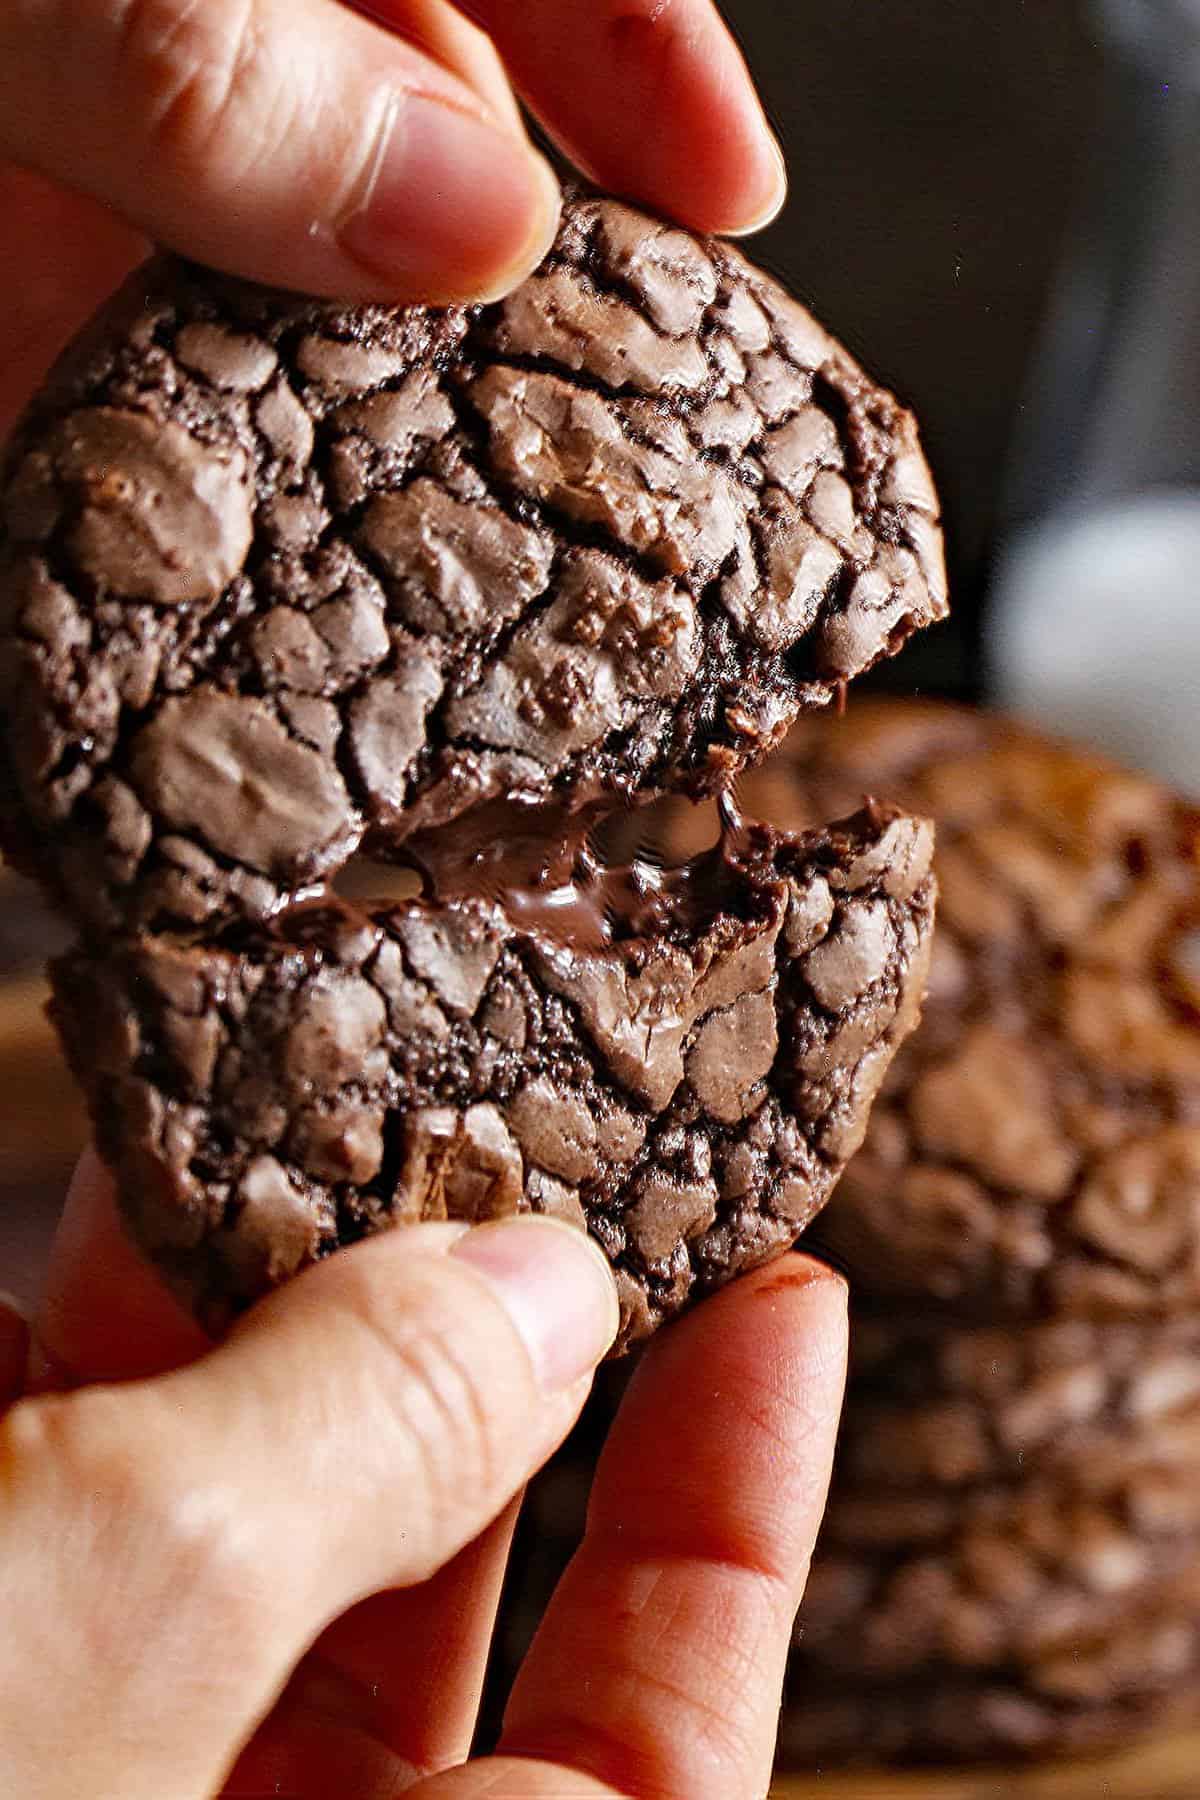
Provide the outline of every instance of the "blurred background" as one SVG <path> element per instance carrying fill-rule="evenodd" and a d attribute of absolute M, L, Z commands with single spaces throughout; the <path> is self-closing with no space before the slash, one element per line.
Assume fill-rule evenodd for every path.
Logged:
<path fill-rule="evenodd" d="M 1200 688 L 1200 635 L 1193 629 L 1200 550 L 1200 11 L 1198 0 L 943 0 L 777 5 L 768 0 L 729 0 L 728 7 L 787 149 L 794 179 L 788 209 L 756 246 L 771 266 L 917 411 L 945 504 L 954 616 L 881 671 L 877 686 L 994 700 L 1200 791 L 1200 737 L 1192 723 Z"/>

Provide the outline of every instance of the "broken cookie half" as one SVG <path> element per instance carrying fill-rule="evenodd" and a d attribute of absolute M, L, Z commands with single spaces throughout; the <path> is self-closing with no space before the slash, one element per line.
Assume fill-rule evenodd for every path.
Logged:
<path fill-rule="evenodd" d="M 209 941 L 146 933 L 99 953 L 77 949 L 53 966 L 54 1014 L 72 1064 L 88 1095 L 102 1153 L 117 1172 L 122 1208 L 135 1236 L 211 1329 L 309 1262 L 388 1225 L 443 1218 L 478 1222 L 529 1209 L 588 1226 L 617 1270 L 624 1347 L 739 1271 L 785 1249 L 823 1203 L 863 1136 L 869 1107 L 898 1045 L 916 1021 L 928 968 L 934 893 L 928 825 L 875 807 L 834 828 L 797 837 L 747 826 L 683 868 L 620 884 L 646 902 L 602 910 L 604 929 L 579 945 L 491 901 L 411 902 L 370 910 L 327 899 Z"/>
<path fill-rule="evenodd" d="M 6 851 L 92 933 L 267 916 L 361 851 L 375 857 L 503 798 L 570 809 L 717 792 L 779 742 L 789 723 L 947 610 L 938 505 L 912 418 L 803 308 L 729 246 L 680 232 L 608 200 L 575 196 L 545 265 L 502 304 L 445 310 L 340 305 L 276 293 L 161 258 L 140 270 L 27 410 L 0 470 L 0 830 Z"/>

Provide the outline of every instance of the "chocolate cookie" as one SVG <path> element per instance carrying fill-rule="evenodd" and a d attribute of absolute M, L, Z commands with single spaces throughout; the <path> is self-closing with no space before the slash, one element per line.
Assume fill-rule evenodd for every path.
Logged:
<path fill-rule="evenodd" d="M 1125 1734 L 1195 1700 L 1200 1667 L 1195 1609 L 1200 1597 L 1200 1388 L 1195 1317 L 1112 1326 L 1078 1320 L 967 1332 L 875 1320 L 859 1329 L 834 1485 L 794 1640 L 783 1741 L 789 1756 L 937 1757 L 1057 1750 Z M 833 1701 L 827 1726 L 819 1718 L 826 1699 Z"/>
<path fill-rule="evenodd" d="M 847 1268 L 860 1296 L 942 1310 L 971 1322 L 1031 1315 L 1161 1316 L 1196 1307 L 1200 1288 L 1200 814 L 1152 780 L 983 712 L 911 701 L 854 702 L 845 721 L 800 722 L 781 758 L 743 783 L 744 802 L 792 825 L 857 804 L 868 790 L 932 816 L 938 832 L 939 926 L 924 1020 L 881 1094 L 865 1141 L 819 1230 L 819 1245 Z M 696 828 L 675 816 L 673 842 Z"/>
<path fill-rule="evenodd" d="M 528 1208 L 587 1224 L 616 1266 L 626 1344 L 743 1268 L 787 1247 L 820 1206 L 862 1138 L 867 1111 L 898 1043 L 916 1020 L 927 970 L 933 900 L 929 827 L 875 807 L 842 826 L 796 838 L 746 826 L 683 870 L 636 868 L 529 893 L 360 907 L 327 897 L 193 940 L 152 932 L 71 953 L 54 964 L 55 1018 L 91 1108 L 100 1149 L 118 1174 L 122 1206 L 135 1236 L 211 1327 L 310 1261 L 385 1226 L 428 1218 L 488 1219 Z"/>
<path fill-rule="evenodd" d="M 909 1494 L 944 1496 L 953 1490 L 1043 1475 L 1098 1455 L 1169 1464 L 1200 1473 L 1200 1319 L 1194 1311 L 1170 1320 L 1095 1321 L 1079 1318 L 968 1330 L 868 1315 L 857 1317 L 853 1334 L 849 1398 L 838 1449 L 839 1483 L 851 1493 L 887 1488 L 902 1509 Z"/>
<path fill-rule="evenodd" d="M 1134 1449 L 1115 1445 L 1081 1452 L 1071 1461 L 1017 1481 L 961 1490 L 849 1487 L 840 1478 L 832 1494 L 798 1627 L 800 1665 L 864 1679 L 893 1679 L 948 1668 L 1036 1668 L 1117 1629 L 1131 1606 L 1168 1607 L 1179 1578 L 1200 1565 L 1200 1469 L 1194 1420 L 1189 1446 L 1172 1443 L 1161 1456 L 1149 1434 Z"/>
<path fill-rule="evenodd" d="M 263 291 L 169 261 L 148 264 L 70 355 L 19 426 L 0 480 L 0 822 L 7 851 L 93 933 L 268 917 L 363 850 L 378 856 L 497 797 L 572 807 L 669 790 L 710 793 L 777 742 L 789 721 L 946 610 L 937 505 L 911 420 L 793 300 L 728 246 L 669 229 L 608 200 L 573 198 L 547 263 L 508 301 L 477 309 L 342 307 Z"/>
<path fill-rule="evenodd" d="M 810 1773 L 824 1763 L 970 1762 L 990 1758 L 1061 1756 L 1116 1745 L 1175 1725 L 1193 1724 L 1200 1711 L 1200 1570 L 1193 1570 L 1165 1604 L 1124 1611 L 1119 1627 L 1109 1635 L 1075 1644 L 1069 1653 L 1033 1671 L 978 1672 L 948 1668 L 910 1680 L 884 1683 L 815 1677 L 809 1670 L 798 1671 L 781 1713 L 778 1767 Z"/>
<path fill-rule="evenodd" d="M 811 1775 L 824 1762 L 893 1762 L 1057 1753 L 1127 1738 L 1171 1719 L 1194 1718 L 1200 1702 L 1200 1512 L 1196 1499 L 1200 1444 L 1184 1445 L 1169 1423 L 1189 1409 L 1166 1398 L 1182 1368 L 1183 1337 L 1173 1326 L 1155 1351 L 1143 1326 L 1148 1385 L 1158 1386 L 1161 1401 L 1135 1426 L 1141 1456 L 1075 1444 L 1072 1465 L 1042 1477 L 1029 1459 L 1011 1481 L 970 1489 L 940 1483 L 937 1469 L 922 1483 L 901 1461 L 896 1481 L 862 1482 L 840 1447 L 837 1484 L 797 1625 L 781 1719 L 779 1764 Z M 555 1585 L 581 1537 L 597 1439 L 613 1402 L 607 1394 L 599 1413 L 532 1484 L 515 1566 L 501 1613 L 488 1719 L 495 1722 Z M 849 1422 L 857 1423 L 857 1393 L 852 1385 Z M 1113 1358 L 1115 1389 L 1125 1357 Z"/>

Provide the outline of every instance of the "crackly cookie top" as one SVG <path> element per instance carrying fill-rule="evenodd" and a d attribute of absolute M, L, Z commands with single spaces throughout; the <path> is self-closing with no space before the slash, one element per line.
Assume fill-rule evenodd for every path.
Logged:
<path fill-rule="evenodd" d="M 921 1027 L 901 1056 L 874 1112 L 863 1151 L 851 1166 L 820 1232 L 863 1293 L 938 1303 L 970 1319 L 1043 1311 L 1110 1316 L 1173 1311 L 1200 1298 L 1200 816 L 1154 780 L 986 713 L 909 700 L 853 704 L 845 722 L 803 722 L 774 766 L 744 783 L 745 802 L 786 823 L 856 804 L 867 790 L 928 814 L 936 823 L 940 906 L 930 991 Z"/>
<path fill-rule="evenodd" d="M 177 934 L 142 934 L 101 950 L 77 950 L 54 965 L 55 1016 L 73 1066 L 87 1091 L 100 1146 L 115 1172 L 131 1230 L 211 1326 L 308 1263 L 374 1230 L 440 1216 L 477 1222 L 531 1209 L 587 1226 L 614 1263 L 626 1342 L 641 1337 L 702 1293 L 788 1246 L 824 1200 L 861 1138 L 872 1096 L 920 1008 L 932 925 L 931 833 L 923 823 L 878 808 L 829 831 L 791 839 L 758 828 L 660 892 L 652 928 L 589 944 L 533 926 L 513 902 L 420 900 L 364 910 L 327 900 L 196 942 Z"/>
<path fill-rule="evenodd" d="M 712 790 L 776 742 L 789 720 L 946 610 L 937 505 L 911 420 L 792 299 L 727 246 L 670 229 L 612 202 L 574 198 L 546 264 L 503 304 L 445 311 L 340 306 L 271 293 L 165 260 L 147 265 L 71 354 L 17 429 L 0 490 L 0 755 L 7 847 L 93 929 L 262 916 L 337 869 L 360 844 L 377 854 L 499 795 L 578 806 L 597 797 Z"/>

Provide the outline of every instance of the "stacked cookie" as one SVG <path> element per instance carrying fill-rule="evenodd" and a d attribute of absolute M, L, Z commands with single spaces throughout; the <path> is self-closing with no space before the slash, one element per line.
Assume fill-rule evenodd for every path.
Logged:
<path fill-rule="evenodd" d="M 849 1271 L 858 1301 L 851 1378 L 833 1495 L 797 1634 L 782 1734 L 783 1761 L 803 1768 L 833 1756 L 883 1760 L 1048 1752 L 1095 1744 L 1200 1706 L 1200 815 L 1152 782 L 992 718 L 944 706 L 879 701 L 823 731 L 801 727 L 772 783 L 795 786 L 791 817 L 843 792 L 882 792 L 928 811 L 937 822 L 941 915 L 924 1021 L 894 1068 L 818 1240 Z"/>
<path fill-rule="evenodd" d="M 1119 1738 L 1200 1705 L 1200 1330 L 1187 1318 L 1151 1324 L 1072 1320 L 924 1336 L 861 1320 L 836 1485 L 798 1627 L 781 1745 L 784 1763 L 806 1768 L 835 1756 L 887 1760 L 1055 1753 Z"/>
<path fill-rule="evenodd" d="M 833 1491 L 795 1639 L 781 1728 L 781 1765 L 800 1771 L 839 1761 L 948 1760 L 1070 1752 L 1200 1711 L 1200 816 L 1153 782 L 983 714 L 933 703 L 855 703 L 845 720 L 800 724 L 782 753 L 740 785 L 742 803 L 796 823 L 876 791 L 934 817 L 941 902 L 924 1018 L 885 1080 L 860 1150 L 807 1243 L 849 1270 L 855 1294 L 851 1376 Z M 512 1667 L 581 1529 L 591 1444 L 585 1437 L 534 1491 L 525 1559 L 505 1627 L 504 1661 Z M 658 822 L 669 855 L 697 849 L 713 826 L 674 806 Z"/>

